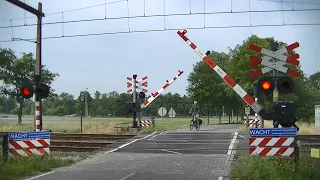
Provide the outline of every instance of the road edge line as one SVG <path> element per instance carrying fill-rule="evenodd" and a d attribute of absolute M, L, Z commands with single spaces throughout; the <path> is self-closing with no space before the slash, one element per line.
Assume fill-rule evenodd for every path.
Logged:
<path fill-rule="evenodd" d="M 228 148 L 227 155 L 232 155 L 233 148 L 236 142 L 237 136 L 238 136 L 238 132 L 235 132 L 232 139 Z"/>
<path fill-rule="evenodd" d="M 25 180 L 32 180 L 45 176 L 53 173 L 57 171 L 51 171 L 46 173 L 45 173 L 32 177 L 24 179 Z"/>

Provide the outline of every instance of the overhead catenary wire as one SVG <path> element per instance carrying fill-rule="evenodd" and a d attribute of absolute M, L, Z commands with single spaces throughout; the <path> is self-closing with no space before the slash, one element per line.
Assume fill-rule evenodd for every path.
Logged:
<path fill-rule="evenodd" d="M 128 0 L 119 0 L 115 1 L 109 2 L 108 3 L 106 2 L 102 4 L 98 4 L 84 7 L 72 9 L 64 11 L 49 13 L 44 14 L 47 16 L 61 14 L 62 12 L 66 13 L 68 12 L 72 12 L 82 10 L 96 7 L 105 6 L 110 4 L 114 4 L 124 2 Z M 7 20 L 0 20 L 0 22 L 13 20 L 20 20 L 25 19 L 36 18 L 36 16 L 29 16 L 27 17 L 15 18 Z"/>
<path fill-rule="evenodd" d="M 188 14 L 190 13 L 183 13 L 165 14 L 161 14 L 145 15 L 147 16 L 141 15 L 133 16 L 127 17 L 129 16 L 118 17 L 106 18 L 108 19 L 100 18 L 87 19 L 77 20 L 72 20 L 61 22 L 63 21 L 58 21 L 52 22 L 42 23 L 43 26 L 47 25 L 62 24 L 62 23 L 67 24 L 71 23 L 90 22 L 108 20 L 116 20 L 127 19 L 127 18 L 131 19 L 142 18 L 161 17 L 165 16 L 167 17 L 174 16 L 178 16 L 199 15 L 206 15 L 223 14 L 227 14 L 256 13 L 266 13 L 285 12 L 305 12 L 316 11 L 320 11 L 320 8 L 311 8 L 309 9 L 295 9 L 293 10 L 289 9 L 281 10 L 283 9 L 269 10 L 250 10 L 236 11 L 230 12 L 230 11 L 210 12 L 199 12 Z M 4 26 L 0 26 L 0 30 L 2 28 L 13 28 L 31 26 L 36 26 L 37 24 L 35 23 L 33 24 L 24 25 Z"/>
<path fill-rule="evenodd" d="M 128 0 L 119 0 L 110 2 L 106 2 L 107 1 L 105 0 L 105 2 L 106 3 L 100 4 L 98 4 L 84 7 L 72 9 L 64 11 L 55 12 L 51 13 L 46 13 L 46 16 L 61 14 L 62 12 L 66 13 L 68 12 L 72 12 L 86 9 L 93 8 L 101 6 L 105 6 L 105 10 L 106 9 L 106 5 L 118 3 L 120 3 Z M 320 5 L 320 2 L 317 1 L 307 2 L 291 0 L 292 1 L 283 1 L 283 3 L 298 4 L 316 4 Z M 17 18 L 8 19 L 6 20 L 1 20 L 0 18 L 0 22 L 14 20 L 19 20 L 23 19 L 36 18 L 36 16 L 27 16 L 29 17 L 23 16 L 25 17 Z M 255 0 L 258 1 L 262 1 L 274 3 L 279 3 L 282 1 L 270 0 Z M 144 0 L 144 14 L 146 14 L 145 11 L 146 13 L 145 7 L 146 9 L 146 0 Z M 191 0 L 189 0 L 190 11 L 191 13 Z M 231 7 L 233 3 L 233 0 L 231 0 Z"/>
<path fill-rule="evenodd" d="M 254 25 L 244 25 L 224 26 L 214 26 L 198 27 L 191 27 L 177 28 L 173 28 L 148 30 L 144 30 L 128 31 L 111 32 L 93 33 L 84 34 L 68 35 L 63 36 L 65 37 L 59 36 L 50 36 L 42 38 L 42 39 L 46 40 L 47 39 L 56 39 L 65 38 L 84 37 L 91 36 L 110 35 L 122 34 L 139 33 L 157 32 L 168 31 L 175 31 L 183 29 L 195 30 L 206 29 L 217 29 L 234 28 L 263 27 L 271 27 L 290 26 L 320 26 L 320 23 L 295 23 L 291 24 L 284 24 L 286 25 L 280 24 L 270 24 L 260 25 L 262 24 Z M 16 38 L 21 40 L 18 41 L 32 41 L 32 42 L 37 39 L 34 38 L 30 39 L 24 39 Z M 0 42 L 13 42 L 13 40 L 0 40 Z"/>
<path fill-rule="evenodd" d="M 166 22 L 166 17 L 173 16 L 182 16 L 195 15 L 199 15 L 203 14 L 204 20 L 204 25 L 202 29 L 222 28 L 246 27 L 251 27 L 251 26 L 255 27 L 264 26 L 279 26 L 278 24 L 270 25 L 252 25 L 251 18 L 251 13 L 260 13 L 285 12 L 308 11 L 319 11 L 320 8 L 305 9 L 301 9 L 283 10 L 283 8 L 280 10 L 251 10 L 251 5 L 249 0 L 249 10 L 241 11 L 232 11 L 232 6 L 230 11 L 210 12 L 206 12 L 206 4 L 205 0 L 204 1 L 204 7 L 203 12 L 192 13 L 191 8 L 191 0 L 189 0 L 190 4 L 190 12 L 186 13 L 166 14 L 166 7 L 165 0 L 163 0 L 164 6 L 164 14 L 156 14 L 145 16 L 145 0 L 144 1 L 144 15 L 130 16 L 129 11 L 129 5 L 128 0 L 120 0 L 116 1 L 110 2 L 108 4 L 121 2 L 126 1 L 127 9 L 127 16 L 122 17 L 87 19 L 67 21 L 64 21 L 64 12 L 69 12 L 77 10 L 80 10 L 88 8 L 100 6 L 101 5 L 97 5 L 75 9 L 67 11 L 61 12 L 61 21 L 43 23 L 42 26 L 47 25 L 62 24 L 62 36 L 57 36 L 45 37 L 42 39 L 53 39 L 65 37 L 75 37 L 90 36 L 99 35 L 116 34 L 131 33 L 130 23 L 130 19 L 138 18 L 159 17 L 164 17 L 164 29 L 144 30 L 137 30 L 132 33 L 147 32 L 153 32 L 169 30 L 178 30 L 176 29 L 168 29 Z M 77 34 L 65 36 L 64 33 L 64 24 L 73 23 L 88 22 L 108 20 L 119 20 L 125 18 L 128 20 L 128 31 L 113 32 L 109 32 L 82 34 Z M 206 23 L 205 18 L 206 15 L 223 14 L 236 14 L 238 13 L 250 13 L 250 26 L 245 25 L 233 26 L 224 26 L 206 27 Z M 25 40 L 29 41 L 34 39 L 30 39 L 14 38 L 13 35 L 13 28 L 21 27 L 25 27 L 26 25 L 18 25 L 12 26 L 12 24 L 9 26 L 4 26 L 0 28 L 12 28 L 12 40 L 0 40 L 0 42 L 10 42 L 13 40 Z M 289 24 L 289 26 L 298 25 L 319 25 L 316 23 L 299 23 L 295 24 Z M 188 29 L 201 29 L 197 27 L 192 27 Z M 28 26 L 35 26 L 38 24 L 29 24 Z M 106 0 L 104 4 L 101 4 L 106 6 Z M 284 21 L 284 15 L 283 18 L 283 24 L 285 24 Z M 105 11 L 105 17 L 106 17 L 106 9 Z M 231 5 L 233 1 L 231 0 Z"/>

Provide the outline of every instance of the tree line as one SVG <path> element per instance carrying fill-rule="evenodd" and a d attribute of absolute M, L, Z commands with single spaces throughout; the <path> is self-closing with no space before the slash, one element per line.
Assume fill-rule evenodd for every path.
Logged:
<path fill-rule="evenodd" d="M 198 101 L 201 108 L 201 115 L 213 115 L 221 116 L 223 112 L 227 115 L 243 115 L 245 104 L 239 96 L 202 60 L 193 65 L 193 69 L 188 78 L 187 95 L 180 95 L 176 93 L 167 93 L 159 96 L 154 102 L 144 109 L 144 114 L 156 116 L 159 108 L 164 106 L 168 110 L 173 107 L 178 116 L 187 116 L 194 100 Z M 21 122 L 21 114 L 33 114 L 34 110 L 34 103 L 30 100 L 24 100 L 19 94 L 19 87 L 28 84 L 32 84 L 34 76 L 35 59 L 32 53 L 22 53 L 21 57 L 17 57 L 12 49 L 0 49 L 0 79 L 3 83 L 0 86 L 0 113 L 18 114 L 19 119 L 18 122 Z M 270 49 L 269 42 L 277 42 L 282 46 L 287 44 L 283 42 L 277 41 L 273 38 L 262 38 L 252 35 L 234 48 L 229 48 L 228 52 L 222 52 L 210 51 L 209 57 L 213 58 L 220 67 L 224 70 L 246 90 L 250 89 L 257 80 L 253 80 L 249 78 L 249 74 L 258 68 L 250 68 L 249 55 L 254 55 L 259 56 L 259 54 L 252 52 L 248 48 L 249 44 L 255 44 Z M 280 96 L 281 99 L 288 100 L 295 100 L 297 107 L 297 118 L 304 121 L 309 121 L 313 120 L 314 114 L 314 105 L 320 103 L 320 71 L 308 76 L 302 71 L 301 66 L 295 67 L 289 67 L 301 72 L 300 78 L 294 78 L 295 87 L 293 94 Z M 114 91 L 107 93 L 97 91 L 91 94 L 87 91 L 89 116 L 123 116 L 125 103 L 130 102 L 132 98 L 131 94 L 121 93 Z M 75 114 L 80 114 L 82 107 L 79 98 L 65 92 L 57 95 L 52 88 L 49 98 L 43 100 L 43 114 L 61 116 Z M 47 83 L 49 86 L 55 79 L 59 77 L 59 73 L 53 73 L 44 66 L 42 68 L 42 82 Z M 272 105 L 272 97 L 260 96 L 259 101 L 265 108 L 270 109 Z"/>

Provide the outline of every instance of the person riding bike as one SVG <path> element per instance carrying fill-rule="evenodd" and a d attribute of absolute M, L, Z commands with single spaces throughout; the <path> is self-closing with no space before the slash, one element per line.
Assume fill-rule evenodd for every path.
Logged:
<path fill-rule="evenodd" d="M 192 113 L 192 117 L 194 117 L 191 119 L 195 120 L 199 118 L 200 114 L 200 108 L 197 103 L 197 101 L 194 101 L 194 103 L 189 112 L 190 113 Z"/>

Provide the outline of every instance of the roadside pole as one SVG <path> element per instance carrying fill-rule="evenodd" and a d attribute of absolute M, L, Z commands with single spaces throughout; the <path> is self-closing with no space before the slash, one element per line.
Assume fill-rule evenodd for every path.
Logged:
<path fill-rule="evenodd" d="M 133 85 L 132 83 L 133 88 L 132 86 L 133 92 L 132 94 L 133 98 L 132 96 L 133 100 L 133 109 L 136 109 L 136 94 L 137 96 L 136 91 L 136 81 L 137 75 L 135 75 L 137 74 L 133 75 Z M 137 128 L 138 123 L 137 123 L 136 119 L 137 113 L 135 110 L 133 113 L 133 124 L 132 128 Z"/>
<path fill-rule="evenodd" d="M 276 104 L 278 102 L 279 96 L 278 90 L 276 86 L 275 87 L 273 93 L 273 103 Z M 272 51 L 274 51 L 274 52 L 278 50 L 278 48 L 279 44 L 275 42 L 270 42 L 270 46 Z M 277 121 L 273 121 L 274 127 L 274 128 L 278 128 L 279 126 L 278 122 Z M 274 69 L 273 70 L 273 76 L 278 76 L 278 71 Z M 276 64 L 277 60 L 275 58 L 271 58 L 273 59 L 273 63 Z M 275 77 L 275 83 L 277 83 L 277 79 Z M 264 127 L 263 125 L 262 127 Z"/>
<path fill-rule="evenodd" d="M 80 122 L 81 128 L 80 129 L 80 133 L 82 133 L 83 123 L 83 118 L 84 106 L 83 105 L 85 97 L 85 93 L 83 92 L 81 92 L 80 95 L 81 108 L 80 115 Z"/>

